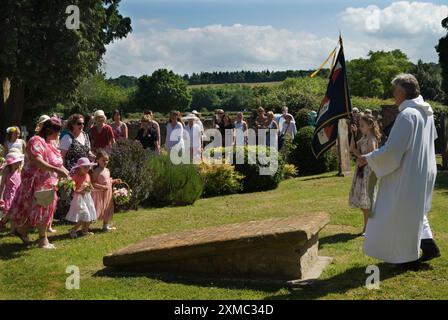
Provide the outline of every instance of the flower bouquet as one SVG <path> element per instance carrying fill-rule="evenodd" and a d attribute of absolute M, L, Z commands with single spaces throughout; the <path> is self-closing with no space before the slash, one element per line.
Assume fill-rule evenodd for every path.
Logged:
<path fill-rule="evenodd" d="M 129 203 L 131 199 L 132 191 L 127 183 L 123 182 L 117 185 L 122 185 L 122 187 L 117 187 L 117 186 L 113 188 L 113 198 L 114 202 L 117 206 L 121 206 L 125 205 Z"/>
<path fill-rule="evenodd" d="M 62 189 L 63 190 L 68 194 L 70 194 L 75 188 L 75 182 L 70 178 L 60 178 L 57 185 L 58 189 Z"/>

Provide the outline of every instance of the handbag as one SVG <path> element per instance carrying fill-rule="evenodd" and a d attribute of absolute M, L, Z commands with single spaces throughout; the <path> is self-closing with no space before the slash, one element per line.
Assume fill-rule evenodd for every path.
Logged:
<path fill-rule="evenodd" d="M 53 189 L 47 189 L 45 190 L 35 191 L 34 194 L 34 199 L 38 205 L 46 207 L 53 203 L 53 202 L 55 199 L 55 190 Z"/>

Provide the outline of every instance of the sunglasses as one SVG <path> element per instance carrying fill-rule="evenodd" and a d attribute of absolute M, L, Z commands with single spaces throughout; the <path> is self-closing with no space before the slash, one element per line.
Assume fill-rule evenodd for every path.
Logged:
<path fill-rule="evenodd" d="M 84 124 L 84 122 L 77 122 L 76 124 L 79 126 L 83 126 Z"/>

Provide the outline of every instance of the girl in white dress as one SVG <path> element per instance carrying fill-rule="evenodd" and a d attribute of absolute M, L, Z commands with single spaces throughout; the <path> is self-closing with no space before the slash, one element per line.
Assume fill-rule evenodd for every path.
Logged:
<path fill-rule="evenodd" d="M 352 208 L 360 208 L 364 216 L 364 227 L 362 233 L 359 235 L 364 235 L 373 200 L 373 189 L 376 182 L 376 177 L 374 173 L 368 165 L 366 165 L 359 167 L 357 166 L 353 179 L 349 197 L 349 203 Z M 351 141 L 350 150 L 356 156 L 368 154 L 378 148 L 379 141 L 381 140 L 381 134 L 376 119 L 371 115 L 363 115 L 359 121 L 359 129 L 362 134 L 362 138 L 356 142 L 353 137 Z M 354 137 L 355 135 L 358 128 L 353 124 L 352 129 Z"/>
<path fill-rule="evenodd" d="M 80 158 L 72 170 L 73 173 L 72 178 L 75 183 L 75 187 L 74 194 L 66 220 L 76 223 L 74 227 L 69 230 L 70 236 L 72 238 L 77 238 L 77 230 L 82 226 L 82 235 L 92 235 L 94 234 L 88 231 L 91 223 L 97 219 L 95 207 L 91 193 L 93 189 L 90 176 L 89 171 L 94 164 L 90 162 L 88 158 Z"/>
<path fill-rule="evenodd" d="M 4 153 L 5 155 L 9 153 L 12 148 L 14 151 L 18 151 L 23 155 L 25 154 L 26 144 L 25 140 L 20 139 L 21 131 L 20 133 L 20 128 L 16 126 L 11 127 L 7 128 L 6 133 L 7 131 L 6 141 L 4 145 Z"/>

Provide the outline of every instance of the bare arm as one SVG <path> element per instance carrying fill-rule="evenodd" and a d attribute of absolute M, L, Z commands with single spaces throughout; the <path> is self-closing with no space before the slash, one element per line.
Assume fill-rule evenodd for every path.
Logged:
<path fill-rule="evenodd" d="M 31 154 L 29 154 L 29 161 L 42 170 L 45 171 L 57 173 L 59 177 L 63 178 L 67 178 L 68 176 L 68 170 L 63 167 L 59 168 L 51 165 L 39 157 L 37 157 Z"/>

